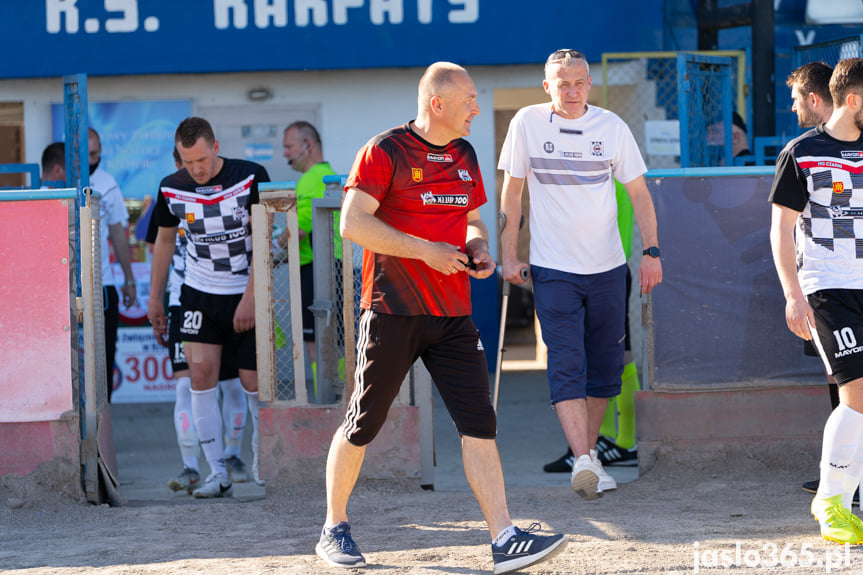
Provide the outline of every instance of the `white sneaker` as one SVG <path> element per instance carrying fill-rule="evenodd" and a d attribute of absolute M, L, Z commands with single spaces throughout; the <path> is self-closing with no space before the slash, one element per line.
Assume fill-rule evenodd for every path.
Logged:
<path fill-rule="evenodd" d="M 571 486 L 574 492 L 580 496 L 585 500 L 594 500 L 604 495 L 598 487 L 601 471 L 601 467 L 595 464 L 588 453 L 577 458 L 573 467 L 571 479 Z"/>
<path fill-rule="evenodd" d="M 232 481 L 220 473 L 213 473 L 208 476 L 204 485 L 192 493 L 195 498 L 213 498 L 230 497 L 232 494 Z"/>
<path fill-rule="evenodd" d="M 617 484 L 614 478 L 605 471 L 599 459 L 596 450 L 591 450 L 590 453 L 591 460 L 599 467 L 599 479 L 597 489 L 600 492 L 604 492 L 618 489 L 617 488 Z"/>

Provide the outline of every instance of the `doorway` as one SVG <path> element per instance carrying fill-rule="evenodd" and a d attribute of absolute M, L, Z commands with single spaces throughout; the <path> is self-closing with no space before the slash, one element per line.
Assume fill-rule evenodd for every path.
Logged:
<path fill-rule="evenodd" d="M 24 115 L 22 102 L 0 102 L 0 164 L 15 164 L 24 163 Z M 28 185 L 26 174 L 0 174 L 0 188 L 21 188 Z M 29 182 L 29 186 L 33 186 L 34 182 Z M 40 163 L 38 159 L 33 163 Z"/>

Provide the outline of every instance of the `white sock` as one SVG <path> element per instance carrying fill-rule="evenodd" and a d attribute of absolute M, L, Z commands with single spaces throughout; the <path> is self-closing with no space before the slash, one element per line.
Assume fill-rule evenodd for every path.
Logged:
<path fill-rule="evenodd" d="M 327 532 L 331 530 L 339 524 L 337 523 L 330 524 L 328 523 L 324 525 L 323 530 L 325 532 Z"/>
<path fill-rule="evenodd" d="M 510 526 L 502 530 L 492 542 L 496 546 L 500 546 L 505 542 L 511 537 L 515 535 L 515 525 L 510 525 Z"/>
<path fill-rule="evenodd" d="M 825 424 L 820 469 L 820 480 L 817 497 L 828 498 L 841 493 L 845 507 L 850 509 L 853 494 L 863 476 L 863 460 L 856 456 L 863 437 L 863 415 L 841 403 L 832 413 Z"/>
<path fill-rule="evenodd" d="M 208 390 L 201 391 L 191 390 L 191 405 L 200 444 L 212 473 L 221 473 L 224 477 L 228 477 L 224 459 L 222 435 L 222 420 L 218 402 L 218 391 L 216 387 Z"/>
<path fill-rule="evenodd" d="M 222 392 L 222 413 L 225 435 L 225 458 L 233 456 L 240 457 L 241 451 L 243 434 L 246 421 L 247 403 L 243 387 L 238 377 L 218 382 Z"/>
<path fill-rule="evenodd" d="M 258 453 L 259 437 L 259 417 L 260 403 L 258 399 L 258 392 L 250 392 L 244 389 L 246 397 L 249 411 L 253 428 L 252 437 L 252 445 L 254 453 Z"/>
<path fill-rule="evenodd" d="M 191 382 L 189 377 L 181 377 L 176 380 L 176 396 L 174 410 L 174 422 L 177 439 L 184 467 L 198 470 L 198 457 L 200 452 L 197 435 L 192 414 L 191 401 Z"/>

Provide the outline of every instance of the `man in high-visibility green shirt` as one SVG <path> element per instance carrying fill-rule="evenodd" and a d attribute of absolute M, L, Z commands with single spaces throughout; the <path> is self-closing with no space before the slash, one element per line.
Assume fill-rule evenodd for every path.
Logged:
<path fill-rule="evenodd" d="M 299 250 L 302 306 L 303 340 L 314 372 L 316 369 L 315 328 L 314 315 L 308 308 L 314 302 L 313 253 L 311 240 L 312 228 L 312 199 L 323 197 L 326 186 L 323 182 L 323 177 L 337 174 L 323 158 L 321 137 L 315 127 L 306 121 L 298 121 L 289 125 L 284 131 L 283 154 L 292 168 L 303 174 L 296 183 L 298 225 L 299 229 Z M 339 228 L 340 211 L 336 211 L 334 219 L 335 256 L 340 259 L 342 251 L 342 239 L 338 232 Z M 287 235 L 283 233 L 278 240 L 280 247 L 287 247 Z"/>

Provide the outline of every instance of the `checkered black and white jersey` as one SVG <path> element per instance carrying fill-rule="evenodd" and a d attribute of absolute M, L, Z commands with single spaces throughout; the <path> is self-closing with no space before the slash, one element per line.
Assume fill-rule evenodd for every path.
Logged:
<path fill-rule="evenodd" d="M 204 293 L 229 295 L 243 293 L 247 284 L 252 251 L 251 222 L 251 205 L 258 202 L 257 183 L 270 181 L 266 169 L 257 164 L 241 160 L 224 159 L 224 166 L 215 177 L 204 185 L 197 184 L 184 169 L 162 179 L 155 214 L 159 227 L 180 226 L 186 240 L 185 284 Z"/>
<path fill-rule="evenodd" d="M 185 268 L 186 244 L 185 233 L 183 229 L 179 229 L 177 235 L 174 254 L 172 258 L 171 270 L 169 276 L 168 289 L 169 287 L 169 307 L 181 305 L 180 300 L 181 288 L 185 280 Z"/>
<path fill-rule="evenodd" d="M 177 234 L 175 244 L 175 250 L 172 258 L 171 267 L 168 284 L 169 296 L 169 307 L 175 307 L 180 306 L 180 296 L 181 288 L 184 282 L 185 274 L 186 241 L 184 229 L 180 228 Z M 152 213 L 148 223 L 148 228 L 146 234 L 146 242 L 151 244 L 155 243 L 158 231 L 158 226 L 155 218 Z"/>
<path fill-rule="evenodd" d="M 771 202 L 800 212 L 796 229 L 797 241 L 798 275 L 802 290 L 807 295 L 823 289 L 863 289 L 863 137 L 853 142 L 841 141 L 833 138 L 823 131 L 823 127 L 818 127 L 791 141 L 777 158 L 776 175 L 770 197 Z"/>

